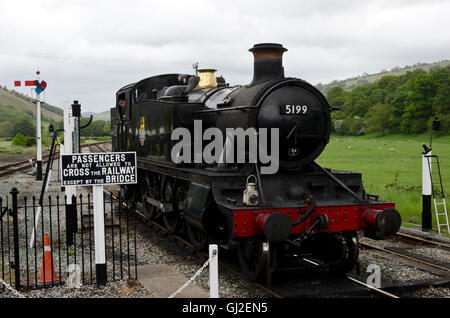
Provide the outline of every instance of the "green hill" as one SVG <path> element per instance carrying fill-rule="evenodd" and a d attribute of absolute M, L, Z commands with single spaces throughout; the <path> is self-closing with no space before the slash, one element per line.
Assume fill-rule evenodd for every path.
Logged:
<path fill-rule="evenodd" d="M 364 73 L 361 75 L 343 80 L 335 80 L 330 83 L 326 84 L 319 83 L 315 86 L 324 94 L 326 94 L 330 88 L 337 86 L 342 87 L 344 90 L 349 91 L 359 86 L 365 85 L 365 84 L 377 82 L 382 77 L 388 75 L 398 76 L 406 74 L 407 72 L 411 72 L 417 69 L 422 69 L 427 72 L 438 68 L 450 66 L 450 60 L 444 60 L 444 61 L 429 63 L 417 63 L 413 65 L 408 65 L 401 68 L 396 66 L 389 71 L 385 70 L 380 71 L 379 73 L 371 74 Z"/>
<path fill-rule="evenodd" d="M 31 98 L 14 91 L 6 89 L 2 87 L 0 89 L 0 106 L 9 106 L 13 108 L 18 114 L 22 113 L 31 114 L 35 119 L 36 113 L 36 107 L 35 103 L 33 103 Z M 52 106 L 45 103 L 41 103 L 41 113 L 43 117 L 52 121 L 61 120 L 63 116 L 63 110 L 55 106 Z"/>
<path fill-rule="evenodd" d="M 14 137 L 18 132 L 28 136 L 32 136 L 35 134 L 36 118 L 36 106 L 32 99 L 17 92 L 0 87 L 0 137 L 4 137 L 9 138 Z M 41 103 L 41 112 L 42 126 L 46 129 L 50 123 L 52 123 L 63 119 L 63 109 L 45 103 Z"/>

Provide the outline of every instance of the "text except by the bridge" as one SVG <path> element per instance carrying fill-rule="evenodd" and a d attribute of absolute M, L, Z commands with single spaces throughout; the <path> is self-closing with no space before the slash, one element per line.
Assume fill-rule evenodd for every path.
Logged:
<path fill-rule="evenodd" d="M 111 184 L 128 184 L 137 183 L 136 162 L 136 152 L 123 152 L 121 153 L 101 153 L 79 154 L 63 155 L 61 159 L 61 185 L 66 186 L 70 185 L 85 186 Z"/>

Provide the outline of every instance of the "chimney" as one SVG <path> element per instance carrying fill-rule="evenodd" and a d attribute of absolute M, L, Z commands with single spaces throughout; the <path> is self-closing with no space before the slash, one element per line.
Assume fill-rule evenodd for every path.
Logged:
<path fill-rule="evenodd" d="M 254 57 L 254 76 L 252 82 L 249 84 L 251 85 L 259 83 L 266 81 L 284 78 L 284 69 L 282 65 L 282 54 L 288 50 L 280 44 L 272 43 L 261 43 L 259 44 L 255 44 L 249 51 L 253 53 Z"/>

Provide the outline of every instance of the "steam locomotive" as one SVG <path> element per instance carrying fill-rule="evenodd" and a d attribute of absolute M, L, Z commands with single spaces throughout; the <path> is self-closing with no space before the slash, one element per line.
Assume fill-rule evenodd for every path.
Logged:
<path fill-rule="evenodd" d="M 276 43 L 260 43 L 250 49 L 254 57 L 254 74 L 251 84 L 240 86 L 229 85 L 222 76 L 217 77 L 213 69 L 200 69 L 198 74 L 165 74 L 150 77 L 123 87 L 116 94 L 116 107 L 111 109 L 111 126 L 113 138 L 113 151 L 136 151 L 138 160 L 138 184 L 123 186 L 122 190 L 127 199 L 136 202 L 150 218 L 160 218 L 170 232 L 183 231 L 197 249 L 203 249 L 209 242 L 215 242 L 223 248 L 237 253 L 242 273 L 250 280 L 264 279 L 270 281 L 271 274 L 295 262 L 313 262 L 328 271 L 343 273 L 353 269 L 358 259 L 359 244 L 357 231 L 364 230 L 365 236 L 380 239 L 399 231 L 401 218 L 393 202 L 387 202 L 365 192 L 360 173 L 330 170 L 320 166 L 314 161 L 322 152 L 329 141 L 331 129 L 330 113 L 335 110 L 315 87 L 300 78 L 285 78 L 282 57 L 287 49 Z M 199 160 L 199 152 L 188 153 L 192 149 L 203 150 L 214 140 L 219 147 L 210 153 L 216 160 L 211 161 Z M 255 156 L 250 145 L 252 139 L 264 148 L 265 156 Z M 244 131 L 244 146 L 240 146 L 236 136 L 229 133 L 231 129 Z M 178 152 L 174 150 L 184 133 L 195 137 L 185 142 Z M 223 133 L 224 138 L 211 137 L 211 129 Z M 277 164 L 276 168 L 266 159 L 269 153 Z M 264 137 L 276 142 L 263 144 Z M 183 132 L 174 137 L 173 131 Z"/>

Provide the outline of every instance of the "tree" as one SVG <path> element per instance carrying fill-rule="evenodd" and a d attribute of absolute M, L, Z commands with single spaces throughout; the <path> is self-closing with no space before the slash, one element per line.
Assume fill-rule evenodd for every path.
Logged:
<path fill-rule="evenodd" d="M 367 132 L 381 132 L 383 137 L 385 134 L 385 130 L 388 126 L 389 122 L 389 119 L 391 115 L 391 106 L 389 105 L 379 103 L 371 107 L 368 113 L 367 118 Z"/>
<path fill-rule="evenodd" d="M 401 130 L 406 133 L 411 134 L 424 132 L 426 129 L 427 121 L 433 114 L 432 105 L 434 96 L 436 91 L 436 87 L 430 76 L 426 74 L 420 74 L 406 83 L 406 87 L 409 91 L 405 101 L 406 106 L 402 115 Z"/>
<path fill-rule="evenodd" d="M 5 121 L 0 123 L 0 137 L 3 138 L 10 138 L 14 136 L 14 124 L 10 121 Z"/>
<path fill-rule="evenodd" d="M 326 96 L 331 105 L 340 107 L 341 111 L 332 112 L 331 117 L 334 131 L 339 134 L 354 134 L 363 132 L 363 127 L 357 117 L 361 117 L 371 121 L 371 131 L 378 131 L 384 134 L 386 129 L 392 132 L 401 132 L 409 134 L 415 134 L 425 132 L 430 121 L 436 116 L 443 119 L 441 125 L 447 127 L 450 112 L 450 66 L 442 68 L 436 68 L 427 73 L 421 69 L 410 71 L 403 75 L 397 76 L 390 75 L 384 76 L 377 82 L 356 87 L 351 92 L 337 86 L 341 82 L 333 81 L 335 87 L 330 88 Z M 390 114 L 388 119 L 383 121 L 384 126 L 380 126 L 379 116 L 383 118 L 382 114 L 386 114 Z"/>
<path fill-rule="evenodd" d="M 442 116 L 440 115 L 450 114 L 450 85 L 446 83 L 440 85 L 434 98 L 433 107 L 433 111 L 436 116 Z"/>
<path fill-rule="evenodd" d="M 377 83 L 377 87 L 381 89 L 385 89 L 392 92 L 393 91 L 397 88 L 400 82 L 400 78 L 397 76 L 389 75 L 388 75 L 381 77 L 381 78 Z"/>
<path fill-rule="evenodd" d="M 35 134 L 35 128 L 30 118 L 23 116 L 19 116 L 13 119 L 14 128 L 13 133 L 14 137 L 17 134 L 21 134 L 25 136 L 34 136 Z"/>
<path fill-rule="evenodd" d="M 407 91 L 401 88 L 398 89 L 398 90 L 393 93 L 390 99 L 390 104 L 392 108 L 391 111 L 391 115 L 389 121 L 389 127 L 394 131 L 399 132 L 402 119 L 402 117 L 405 107 L 405 101 L 408 95 Z"/>
<path fill-rule="evenodd" d="M 330 105 L 336 107 L 342 107 L 344 104 L 346 97 L 346 93 L 342 87 L 336 86 L 335 86 L 328 91 L 326 97 Z"/>

